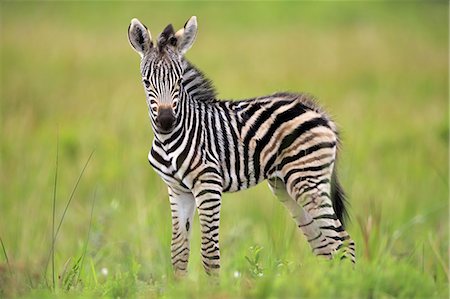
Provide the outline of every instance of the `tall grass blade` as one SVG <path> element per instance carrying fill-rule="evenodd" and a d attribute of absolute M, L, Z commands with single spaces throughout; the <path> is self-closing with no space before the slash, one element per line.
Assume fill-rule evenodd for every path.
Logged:
<path fill-rule="evenodd" d="M 435 256 L 446 276 L 448 282 L 450 283 L 450 277 L 449 272 L 448 265 L 444 260 L 444 259 L 440 253 L 439 252 L 438 245 L 436 244 L 434 239 L 431 233 L 429 233 L 428 236 L 430 246 Z"/>
<path fill-rule="evenodd" d="M 78 187 L 80 181 L 92 157 L 95 151 L 96 150 L 93 150 L 87 160 L 80 174 L 72 191 L 68 201 L 66 205 L 57 228 L 55 235 L 55 241 L 57 237 L 62 224 L 69 206 Z"/>
<path fill-rule="evenodd" d="M 54 254 L 55 240 L 55 221 L 56 205 L 57 183 L 58 174 L 59 154 L 59 132 L 57 132 L 56 154 L 56 158 L 55 175 L 53 190 L 52 214 L 52 245 L 51 249 L 52 271 L 52 288 L 54 291 L 55 287 L 55 258 Z"/>
<path fill-rule="evenodd" d="M 89 240 L 92 225 L 93 213 L 96 199 L 97 189 L 94 192 L 94 197 L 92 203 L 91 209 L 90 216 L 88 231 L 85 242 L 82 255 L 80 264 L 80 268 L 77 277 L 76 282 L 80 281 L 79 280 L 83 269 L 85 256 L 86 256 L 87 248 Z"/>
<path fill-rule="evenodd" d="M 2 247 L 3 252 L 6 262 L 8 266 L 8 268 L 10 275 L 12 275 L 12 271 L 11 266 L 9 262 L 9 260 L 4 244 L 2 239 L 0 236 L 0 243 Z"/>
<path fill-rule="evenodd" d="M 45 274 L 47 271 L 48 265 L 50 260 L 53 255 L 54 258 L 54 251 L 56 240 L 69 206 L 72 200 L 80 182 L 83 175 L 95 151 L 96 150 L 93 150 L 86 161 L 82 170 L 79 175 L 77 180 L 71 193 L 69 199 L 66 204 L 65 208 L 61 217 L 57 228 L 53 235 L 52 244 L 52 249 L 48 258 L 47 259 L 45 270 Z M 52 270 L 53 280 L 52 278 L 53 284 L 53 288 L 55 287 L 54 270 L 55 269 Z"/>
<path fill-rule="evenodd" d="M 96 272 L 93 260 L 92 259 L 91 257 L 90 262 L 91 270 L 93 279 L 94 279 L 95 286 L 99 285 L 98 284 L 98 281 Z"/>

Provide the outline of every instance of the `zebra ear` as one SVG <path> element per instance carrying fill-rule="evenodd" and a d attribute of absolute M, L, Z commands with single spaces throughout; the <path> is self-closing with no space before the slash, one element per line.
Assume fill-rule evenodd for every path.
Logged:
<path fill-rule="evenodd" d="M 132 47 L 142 58 L 153 46 L 151 35 L 149 31 L 146 26 L 141 23 L 137 18 L 133 18 L 129 26 L 128 31 L 128 38 L 129 42 Z"/>
<path fill-rule="evenodd" d="M 197 20 L 196 16 L 192 16 L 186 23 L 183 28 L 176 32 L 175 36 L 177 39 L 177 47 L 178 49 L 183 55 L 190 49 L 194 42 L 196 37 L 197 31 Z"/>

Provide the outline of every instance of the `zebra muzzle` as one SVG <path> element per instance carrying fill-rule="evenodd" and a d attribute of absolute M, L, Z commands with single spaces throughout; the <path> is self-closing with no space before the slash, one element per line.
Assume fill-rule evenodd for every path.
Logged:
<path fill-rule="evenodd" d="M 174 127 L 176 118 L 171 108 L 160 108 L 158 112 L 158 116 L 157 116 L 155 121 L 158 128 L 162 133 L 169 133 Z"/>

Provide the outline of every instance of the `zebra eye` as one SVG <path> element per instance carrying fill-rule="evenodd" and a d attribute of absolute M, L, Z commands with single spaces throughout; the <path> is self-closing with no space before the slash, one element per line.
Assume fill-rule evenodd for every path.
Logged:
<path fill-rule="evenodd" d="M 144 78 L 144 82 L 145 88 L 150 89 L 151 89 L 152 86 L 151 85 L 149 80 L 145 79 Z"/>
<path fill-rule="evenodd" d="M 176 109 L 177 105 L 177 103 L 175 100 L 172 104 L 173 109 Z"/>

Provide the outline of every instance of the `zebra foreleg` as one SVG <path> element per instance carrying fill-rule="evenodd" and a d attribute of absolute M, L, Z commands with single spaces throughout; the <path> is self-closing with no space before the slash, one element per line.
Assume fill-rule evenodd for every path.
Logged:
<path fill-rule="evenodd" d="M 187 272 L 187 268 L 190 250 L 190 239 L 192 227 L 192 223 L 195 209 L 195 201 L 194 196 L 190 193 L 182 193 L 176 190 L 169 188 L 169 197 L 171 206 L 172 220 L 172 230 L 171 253 L 171 258 L 174 271 L 176 276 L 184 276 Z"/>
<path fill-rule="evenodd" d="M 220 268 L 219 232 L 220 212 L 222 188 L 218 180 L 207 178 L 209 179 L 199 180 L 199 183 L 194 187 L 194 192 L 201 229 L 201 247 L 202 263 L 207 274 L 212 275 L 218 275 Z"/>

